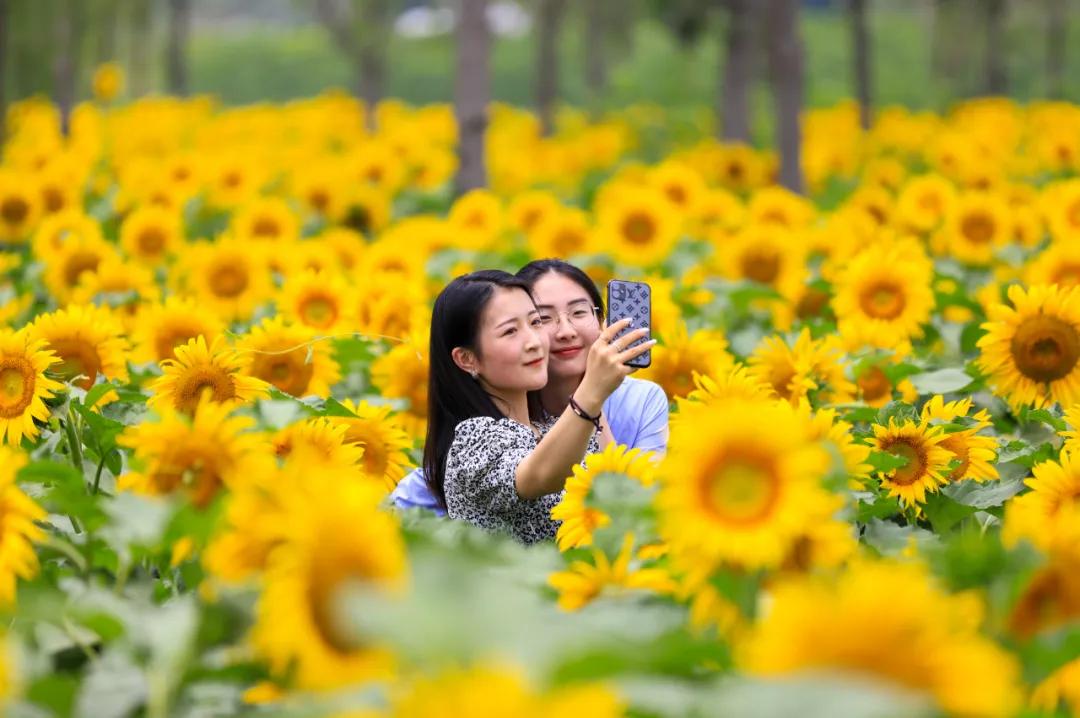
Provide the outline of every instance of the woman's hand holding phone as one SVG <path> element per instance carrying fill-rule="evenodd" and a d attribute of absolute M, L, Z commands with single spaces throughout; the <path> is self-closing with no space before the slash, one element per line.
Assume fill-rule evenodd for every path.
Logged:
<path fill-rule="evenodd" d="M 626 365 L 630 360 L 650 350 L 657 341 L 651 340 L 632 347 L 630 345 L 648 335 L 648 328 L 639 328 L 630 331 L 616 340 L 616 335 L 630 325 L 631 319 L 624 318 L 606 327 L 591 347 L 587 358 L 585 374 L 578 388 L 574 393 L 574 398 L 585 411 L 591 414 L 598 414 L 602 408 L 603 403 L 618 387 L 626 376 L 635 371 L 634 367 Z"/>

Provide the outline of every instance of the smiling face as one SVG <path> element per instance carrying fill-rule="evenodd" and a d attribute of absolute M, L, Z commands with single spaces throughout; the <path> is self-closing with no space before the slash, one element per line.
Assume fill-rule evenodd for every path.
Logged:
<path fill-rule="evenodd" d="M 482 314 L 477 342 L 478 353 L 459 359 L 457 363 L 468 362 L 468 368 L 474 368 L 482 381 L 496 393 L 539 390 L 547 383 L 548 337 L 540 323 L 539 314 L 529 295 L 522 290 L 497 287 Z"/>
<path fill-rule="evenodd" d="M 589 348 L 601 334 L 601 328 L 592 299 L 583 287 L 571 279 L 557 272 L 548 272 L 537 280 L 533 286 L 533 295 L 542 314 L 552 319 L 545 325 L 550 337 L 550 358 L 548 372 L 551 379 L 575 377 L 579 378 L 584 375 Z"/>

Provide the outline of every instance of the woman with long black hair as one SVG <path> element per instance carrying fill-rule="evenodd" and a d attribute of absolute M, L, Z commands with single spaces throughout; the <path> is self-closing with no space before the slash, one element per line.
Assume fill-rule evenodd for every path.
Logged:
<path fill-rule="evenodd" d="M 547 385 L 550 333 L 526 283 L 510 274 L 487 269 L 454 279 L 439 295 L 433 308 L 429 360 L 429 422 L 424 454 L 424 471 L 428 486 L 450 516 L 493 530 L 507 531 L 526 544 L 555 537 L 557 526 L 549 511 L 559 502 L 566 477 L 587 452 L 599 450 L 602 405 L 632 370 L 625 363 L 650 348 L 654 341 L 625 349 L 647 332 L 637 328 L 614 342 L 614 337 L 629 324 L 626 319 L 603 330 L 587 350 L 584 375 L 559 415 L 548 415 L 538 401 L 530 402 L 529 395 Z"/>

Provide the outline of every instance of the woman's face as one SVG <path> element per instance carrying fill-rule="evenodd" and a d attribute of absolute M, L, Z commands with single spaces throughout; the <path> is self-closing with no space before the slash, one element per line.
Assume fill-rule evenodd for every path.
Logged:
<path fill-rule="evenodd" d="M 589 349 L 599 336 L 601 328 L 597 312 L 587 291 L 574 281 L 556 272 L 548 272 L 537 280 L 533 287 L 533 294 L 538 308 L 546 320 L 545 325 L 550 337 L 550 359 L 548 363 L 549 378 L 556 379 L 575 377 L 579 378 L 584 374 Z"/>
<path fill-rule="evenodd" d="M 537 308 L 524 290 L 496 287 L 493 296 L 483 311 L 478 340 L 477 373 L 491 389 L 499 391 L 531 391 L 541 389 L 547 382 L 547 371 L 549 342 L 547 333 L 541 325 Z"/>

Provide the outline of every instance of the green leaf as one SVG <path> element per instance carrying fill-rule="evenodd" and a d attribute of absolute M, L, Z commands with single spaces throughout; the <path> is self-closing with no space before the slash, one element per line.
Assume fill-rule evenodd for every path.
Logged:
<path fill-rule="evenodd" d="M 117 388 L 110 382 L 102 382 L 92 386 L 83 399 L 82 404 L 89 409 L 95 406 L 100 399 L 111 390 Z"/>
<path fill-rule="evenodd" d="M 925 515 L 937 533 L 942 534 L 946 532 L 961 521 L 977 511 L 977 507 L 961 504 L 940 492 L 927 493 L 925 503 L 923 507 Z"/>
<path fill-rule="evenodd" d="M 960 391 L 972 383 L 973 378 L 962 369 L 956 368 L 946 368 L 935 371 L 911 375 L 909 379 L 920 394 L 943 394 Z"/>
<path fill-rule="evenodd" d="M 1061 432 L 1066 431 L 1068 427 L 1063 419 L 1055 415 L 1046 409 L 1032 409 L 1028 407 L 1023 407 L 1020 412 L 1019 416 L 1021 423 L 1041 423 L 1046 424 L 1053 428 L 1056 432 Z"/>
<path fill-rule="evenodd" d="M 968 480 L 950 484 L 942 489 L 943 493 L 961 505 L 983 509 L 1004 504 L 1005 501 L 1024 490 L 1025 486 L 1021 477 L 1016 479 L 990 481 L 984 483 Z"/>
<path fill-rule="evenodd" d="M 875 449 L 871 451 L 867 461 L 876 473 L 886 473 L 907 466 L 909 460 L 904 457 L 892 453 Z"/>
<path fill-rule="evenodd" d="M 964 326 L 960 336 L 960 347 L 962 352 L 966 355 L 974 354 L 978 351 L 977 342 L 986 334 L 986 330 L 982 328 L 981 322 L 970 322 Z"/>
<path fill-rule="evenodd" d="M 70 716 L 76 694 L 80 684 L 76 675 L 61 673 L 49 673 L 34 680 L 26 690 L 26 699 L 38 707 L 51 709 L 53 714 L 57 716 Z"/>
<path fill-rule="evenodd" d="M 898 501 L 895 497 L 883 496 L 879 496 L 871 503 L 863 502 L 859 502 L 856 514 L 856 521 L 859 523 L 866 523 L 873 519 L 884 519 L 898 514 L 902 511 Z"/>

